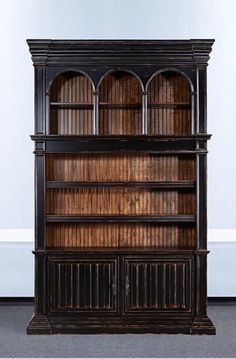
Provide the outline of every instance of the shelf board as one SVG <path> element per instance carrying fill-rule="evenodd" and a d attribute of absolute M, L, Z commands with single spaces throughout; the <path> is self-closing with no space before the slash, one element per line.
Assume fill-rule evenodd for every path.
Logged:
<path fill-rule="evenodd" d="M 149 108 L 170 109 L 191 109 L 191 104 L 187 103 L 148 103 L 147 107 Z"/>
<path fill-rule="evenodd" d="M 60 108 L 70 108 L 87 109 L 93 109 L 93 103 L 78 103 L 62 102 L 51 102 L 50 105 L 51 107 Z"/>
<path fill-rule="evenodd" d="M 195 222 L 195 215 L 177 214 L 179 215 L 46 215 L 46 222 L 71 222 L 75 223 L 94 222 L 146 222 L 169 223 L 191 223 Z"/>
<path fill-rule="evenodd" d="M 142 103 L 114 103 L 104 102 L 100 102 L 98 105 L 99 108 L 116 109 L 141 109 L 142 107 Z"/>
<path fill-rule="evenodd" d="M 105 246 L 97 247 L 93 247 L 89 246 L 85 247 L 80 247 L 74 246 L 76 247 L 47 247 L 44 249 L 35 250 L 34 253 L 38 254 L 45 253 L 62 253 L 69 252 L 74 253 L 78 252 L 87 253 L 102 252 L 103 254 L 126 253 L 136 253 L 140 254 L 140 252 L 144 253 L 148 253 L 150 256 L 150 253 L 157 254 L 160 252 L 167 252 L 169 255 L 169 252 L 179 252 L 181 255 L 183 252 L 196 253 L 202 253 L 206 254 L 210 252 L 209 251 L 202 249 L 191 248 L 187 247 L 169 246 L 147 246 L 127 247 L 123 246 L 117 247 L 103 247 Z"/>
<path fill-rule="evenodd" d="M 153 182 L 155 181 L 145 182 L 79 182 L 75 181 L 71 182 L 67 181 L 46 181 L 46 188 L 80 188 L 103 187 L 135 187 L 148 188 L 173 189 L 171 188 L 178 189 L 194 189 L 196 185 L 196 181 L 165 181 Z"/>
<path fill-rule="evenodd" d="M 210 139 L 212 135 L 205 133 L 197 133 L 199 134 L 177 135 L 160 135 L 162 134 L 154 135 L 61 135 L 53 134 L 49 135 L 39 134 L 32 135 L 30 136 L 32 140 L 75 140 L 80 141 L 78 140 L 87 141 L 93 140 L 102 141 L 117 140 L 122 142 L 127 141 L 134 140 L 143 141 L 172 141 L 193 140 L 197 140 L 201 141 Z"/>
<path fill-rule="evenodd" d="M 101 102 L 98 104 L 99 108 L 106 109 L 141 109 L 143 104 L 139 103 L 117 103 Z M 65 102 L 51 102 L 50 105 L 51 107 L 60 108 L 69 108 L 88 109 L 93 109 L 93 103 Z M 148 103 L 148 108 L 179 109 L 189 109 L 191 108 L 191 104 L 187 103 Z"/>

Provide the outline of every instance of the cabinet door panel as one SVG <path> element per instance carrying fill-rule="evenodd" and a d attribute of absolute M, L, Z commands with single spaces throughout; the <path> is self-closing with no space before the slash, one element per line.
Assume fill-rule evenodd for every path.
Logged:
<path fill-rule="evenodd" d="M 96 312 L 112 312 L 116 311 L 117 303 L 116 297 L 117 289 L 117 260 L 115 259 L 106 260 L 96 259 L 67 259 L 51 259 L 49 262 L 49 298 L 49 307 L 51 312 L 60 311 Z"/>
<path fill-rule="evenodd" d="M 174 311 L 185 311 L 187 312 L 191 310 L 191 260 L 189 259 L 184 260 L 180 259 L 125 259 L 125 312 Z"/>

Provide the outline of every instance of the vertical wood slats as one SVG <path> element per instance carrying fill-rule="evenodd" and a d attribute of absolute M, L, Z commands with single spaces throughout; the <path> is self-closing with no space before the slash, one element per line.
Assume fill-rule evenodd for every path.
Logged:
<path fill-rule="evenodd" d="M 94 260 L 88 262 L 82 261 L 70 263 L 53 261 L 52 264 L 52 286 L 50 290 L 53 294 L 51 304 L 51 311 L 69 310 L 76 311 L 98 310 L 113 311 L 115 310 L 116 302 L 112 289 L 113 281 L 117 282 L 116 278 L 117 274 L 116 269 L 116 260 L 104 262 L 97 262 Z"/>
<path fill-rule="evenodd" d="M 141 87 L 138 80 L 135 76 L 125 72 L 117 71 L 106 76 L 103 80 L 99 88 L 99 103 L 108 103 L 108 108 L 100 107 L 99 112 L 99 135 L 110 135 L 114 134 L 125 135 L 136 135 L 142 133 L 141 123 L 142 121 L 142 106 Z M 109 104 L 122 104 L 123 102 L 127 105 L 125 109 L 117 108 L 109 108 Z M 132 104 L 136 105 L 140 105 L 139 108 L 132 108 Z M 130 105 L 130 108 L 127 106 Z"/>
<path fill-rule="evenodd" d="M 144 246 L 157 247 L 181 248 L 196 249 L 196 230 L 194 225 L 185 225 L 185 226 L 170 224 L 172 225 L 149 223 L 78 223 L 47 223 L 46 228 L 46 246 L 54 248 L 59 247 L 142 247 Z"/>
<path fill-rule="evenodd" d="M 145 262 L 145 261 L 126 260 L 126 273 L 128 284 L 126 292 L 126 311 L 138 311 L 167 310 L 189 310 L 190 296 L 190 276 L 185 273 L 191 271 L 188 262 L 179 262 L 149 261 Z"/>
<path fill-rule="evenodd" d="M 159 134 L 172 135 L 184 135 L 192 133 L 191 115 L 191 90 L 188 81 L 180 74 L 170 71 L 169 71 L 156 75 L 151 81 L 148 90 L 148 134 L 155 135 Z M 173 105 L 186 105 L 186 108 L 170 108 L 171 103 Z M 156 108 L 156 104 L 162 104 L 161 108 Z"/>
<path fill-rule="evenodd" d="M 79 181 L 159 181 L 195 180 L 195 159 L 192 155 L 170 156 L 143 154 L 111 154 L 46 154 L 46 180 Z M 47 214 L 143 214 L 147 213 L 154 214 L 182 214 L 194 214 L 196 208 L 194 192 L 170 190 L 160 191 L 151 189 L 139 188 L 73 188 L 68 189 L 47 189 L 46 194 L 46 208 Z M 46 244 L 51 247 L 102 246 L 114 247 L 119 246 L 162 246 L 184 248 L 196 248 L 196 234 L 195 227 L 187 225 L 183 226 L 177 225 L 162 225 L 142 223 L 131 224 L 125 223 L 92 223 L 88 224 L 56 223 L 46 224 Z"/>
<path fill-rule="evenodd" d="M 118 188 L 71 188 L 47 189 L 46 194 L 46 215 L 58 214 L 65 215 L 119 215 L 166 214 L 195 214 L 196 209 L 195 198 L 195 193 L 191 191 L 161 190 L 146 188 Z"/>
<path fill-rule="evenodd" d="M 46 180 L 53 181 L 100 181 L 102 182 L 111 181 L 173 181 L 183 180 L 196 181 L 196 172 L 195 157 L 192 155 L 158 155 L 154 154 L 134 153 L 113 154 L 109 153 L 103 154 L 88 154 L 46 154 Z"/>
<path fill-rule="evenodd" d="M 57 108 L 51 106 L 50 115 L 50 134 L 70 135 L 74 134 L 83 135 L 90 135 L 94 133 L 94 126 L 93 109 L 83 109 L 63 107 Z M 67 72 L 58 76 L 52 84 L 51 91 L 50 101 L 56 103 L 80 103 L 93 105 L 93 91 L 91 81 L 85 76 L 81 74 L 73 72 Z"/>
<path fill-rule="evenodd" d="M 148 88 L 147 95 L 142 93 L 140 84 L 137 78 L 133 75 L 126 72 L 117 71 L 107 75 L 102 81 L 99 89 L 99 93 L 94 96 L 91 82 L 87 77 L 81 74 L 73 72 L 64 73 L 58 76 L 53 83 L 51 90 L 50 102 L 69 103 L 94 104 L 93 109 L 86 108 L 82 109 L 70 108 L 57 108 L 51 107 L 50 116 L 50 134 L 66 134 L 89 135 L 95 134 L 106 135 L 128 135 L 149 134 L 153 135 L 164 134 L 173 134 L 178 135 L 191 134 L 192 130 L 191 117 L 191 91 L 188 81 L 179 73 L 172 71 L 164 72 L 155 76 L 151 81 Z M 126 104 L 125 108 L 112 108 L 108 106 L 117 104 Z M 171 103 L 173 105 L 186 105 L 186 108 L 170 108 Z M 162 108 L 155 108 L 161 103 Z"/>

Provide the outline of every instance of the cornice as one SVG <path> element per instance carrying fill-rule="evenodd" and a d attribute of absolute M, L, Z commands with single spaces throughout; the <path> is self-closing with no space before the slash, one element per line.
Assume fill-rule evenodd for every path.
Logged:
<path fill-rule="evenodd" d="M 54 66 L 59 65 L 92 65 L 96 64 L 117 65 L 157 65 L 159 64 L 185 66 L 207 66 L 210 57 L 209 57 L 214 41 L 213 39 L 170 40 L 67 40 L 33 39 L 27 41 L 31 52 L 34 65 L 49 65 Z"/>

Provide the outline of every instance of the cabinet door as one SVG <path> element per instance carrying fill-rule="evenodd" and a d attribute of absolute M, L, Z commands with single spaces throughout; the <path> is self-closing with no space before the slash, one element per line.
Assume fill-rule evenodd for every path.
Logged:
<path fill-rule="evenodd" d="M 140 259 L 125 259 L 124 263 L 125 267 L 125 312 L 149 312 L 164 311 L 168 312 L 173 311 L 191 311 L 191 274 L 192 272 L 190 259 L 183 260 L 183 259 Z"/>
<path fill-rule="evenodd" d="M 117 291 L 117 259 L 107 259 L 105 260 L 92 258 L 84 259 L 63 259 L 54 258 L 49 260 L 49 279 L 48 283 L 49 301 L 49 311 L 51 312 L 66 311 L 94 313 L 95 312 L 115 312 L 117 309 L 117 301 L 116 297 Z"/>

